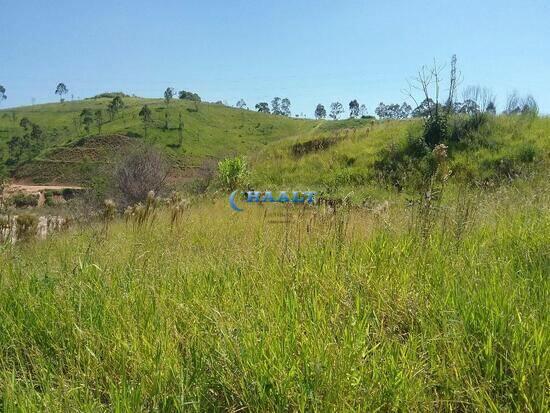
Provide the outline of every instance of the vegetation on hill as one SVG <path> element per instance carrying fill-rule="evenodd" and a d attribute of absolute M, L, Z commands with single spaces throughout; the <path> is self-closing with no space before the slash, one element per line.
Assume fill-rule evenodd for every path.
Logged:
<path fill-rule="evenodd" d="M 221 159 L 233 155 L 253 152 L 276 140 L 311 130 L 317 123 L 313 121 L 266 114 L 186 99 L 174 99 L 168 103 L 164 100 L 129 97 L 117 94 L 112 97 L 99 97 L 89 100 L 38 105 L 0 111 L 0 147 L 5 165 L 9 171 L 16 171 L 26 163 L 25 174 L 29 178 L 43 181 L 41 164 L 56 160 L 56 167 L 70 169 L 73 176 L 79 174 L 74 164 L 78 160 L 74 158 L 75 149 L 78 145 L 89 146 L 82 138 L 95 135 L 116 136 L 122 135 L 148 142 L 161 148 L 172 157 L 185 160 L 186 165 L 199 165 L 207 158 Z M 139 113 L 145 104 L 152 113 L 146 123 Z M 57 154 L 54 159 L 50 159 L 51 154 Z M 149 131 L 145 140 L 145 128 Z"/>
<path fill-rule="evenodd" d="M 378 196 L 383 189 L 394 189 L 409 192 L 414 191 L 431 152 L 422 140 L 422 120 L 417 119 L 401 121 L 355 120 L 328 122 L 319 125 L 315 132 L 281 140 L 270 145 L 256 155 L 251 156 L 251 185 L 259 190 L 273 187 L 313 189 L 342 197 L 349 195 L 358 201 L 363 201 L 372 196 Z M 460 116 L 453 119 L 449 138 L 445 142 L 449 147 L 450 166 L 454 182 L 461 182 L 474 186 L 488 186 L 510 181 L 519 176 L 547 169 L 550 158 L 550 119 L 530 116 L 487 116 L 480 125 L 472 129 L 467 126 L 468 118 Z"/>

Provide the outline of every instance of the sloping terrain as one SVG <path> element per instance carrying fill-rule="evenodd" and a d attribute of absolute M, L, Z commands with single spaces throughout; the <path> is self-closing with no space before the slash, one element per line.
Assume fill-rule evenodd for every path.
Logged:
<path fill-rule="evenodd" d="M 310 131 L 318 125 L 316 121 L 277 116 L 233 108 L 217 104 L 201 103 L 185 100 L 173 100 L 168 104 L 163 100 L 124 97 L 124 106 L 111 119 L 107 111 L 111 98 L 90 99 L 72 102 L 56 103 L 9 109 L 0 111 L 0 147 L 3 151 L 5 162 L 10 156 L 9 141 L 15 136 L 20 137 L 30 132 L 21 125 L 23 119 L 39 126 L 42 132 L 38 144 L 40 148 L 38 155 L 15 166 L 15 177 L 43 183 L 67 178 L 72 182 L 81 180 L 83 174 L 78 170 L 83 164 L 106 161 L 104 156 L 112 151 L 112 145 L 120 144 L 120 136 L 124 136 L 123 142 L 128 142 L 128 137 L 153 144 L 161 148 L 181 166 L 198 168 L 209 159 L 220 159 L 224 157 L 254 152 L 277 140 Z M 145 104 L 151 110 L 151 120 L 145 125 L 138 114 Z M 94 115 L 86 130 L 83 113 L 86 109 Z M 97 140 L 94 135 L 119 136 L 117 139 Z M 99 109 L 102 113 L 101 127 L 95 115 Z"/>
<path fill-rule="evenodd" d="M 311 133 L 291 137 L 273 143 L 251 158 L 252 170 L 252 184 L 260 189 L 275 187 L 322 190 L 344 196 L 350 194 L 360 200 L 381 189 L 379 185 L 371 185 L 379 177 L 374 165 L 380 157 L 380 151 L 389 148 L 398 151 L 411 136 L 419 138 L 422 134 L 422 122 L 419 118 L 400 121 L 351 120 L 322 123 Z M 473 184 L 490 184 L 499 181 L 508 181 L 519 175 L 546 168 L 550 160 L 550 117 L 497 116 L 487 118 L 484 124 L 476 130 L 464 132 L 460 119 L 452 119 L 450 125 L 451 133 L 460 134 L 458 138 L 445 143 L 449 146 L 449 157 L 451 174 Z"/>

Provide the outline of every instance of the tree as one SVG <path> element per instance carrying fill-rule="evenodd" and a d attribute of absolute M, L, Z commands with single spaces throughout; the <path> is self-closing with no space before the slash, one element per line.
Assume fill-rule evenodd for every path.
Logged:
<path fill-rule="evenodd" d="M 434 105 L 435 107 L 435 102 L 430 98 L 424 100 L 413 110 L 411 114 L 413 118 L 418 118 L 422 117 L 423 118 L 428 117 L 433 110 Z"/>
<path fill-rule="evenodd" d="M 100 109 L 99 109 L 95 111 L 94 116 L 97 128 L 98 128 L 98 134 L 102 134 L 101 133 L 103 122 L 103 111 Z"/>
<path fill-rule="evenodd" d="M 284 98 L 281 102 L 281 114 L 284 116 L 289 116 L 291 115 L 291 111 L 290 109 L 291 103 L 289 99 L 288 98 Z"/>
<path fill-rule="evenodd" d="M 138 115 L 142 120 L 144 127 L 144 132 L 145 138 L 147 137 L 147 133 L 148 127 L 150 123 L 152 120 L 152 113 L 147 104 L 145 104 L 140 111 Z"/>
<path fill-rule="evenodd" d="M 358 101 L 355 99 L 349 102 L 350 118 L 355 118 L 359 116 L 359 109 L 360 107 Z"/>
<path fill-rule="evenodd" d="M 487 106 L 485 110 L 487 114 L 488 113 L 494 115 L 496 114 L 496 106 L 494 102 L 490 102 Z"/>
<path fill-rule="evenodd" d="M 330 115 L 329 115 L 333 120 L 337 120 L 339 117 L 344 111 L 343 105 L 339 102 L 334 102 L 332 103 L 331 104 L 331 108 Z"/>
<path fill-rule="evenodd" d="M 506 108 L 503 113 L 508 115 L 521 114 L 538 114 L 538 105 L 534 98 L 530 94 L 523 99 L 515 90 L 512 94 L 508 95 L 507 99 Z"/>
<path fill-rule="evenodd" d="M 325 108 L 322 104 L 318 104 L 315 110 L 315 118 L 318 119 L 322 119 L 326 118 L 327 113 Z"/>
<path fill-rule="evenodd" d="M 60 102 L 63 102 L 64 100 L 63 95 L 65 95 L 68 93 L 68 89 L 64 83 L 59 83 L 56 88 L 55 93 L 56 94 L 60 96 Z"/>
<path fill-rule="evenodd" d="M 271 103 L 271 108 L 272 114 L 276 115 L 280 115 L 282 114 L 281 107 L 281 99 L 278 97 L 274 97 Z"/>
<path fill-rule="evenodd" d="M 463 92 L 463 102 L 462 106 L 468 102 L 471 107 L 474 107 L 473 103 L 477 106 L 479 114 L 480 113 L 486 112 L 488 107 L 492 104 L 493 107 L 496 100 L 496 98 L 491 89 L 485 88 L 478 86 L 468 86 Z"/>
<path fill-rule="evenodd" d="M 368 115 L 368 111 L 366 105 L 362 104 L 361 105 L 359 110 L 360 112 L 360 116 L 362 117 L 366 117 Z"/>
<path fill-rule="evenodd" d="M 88 108 L 84 108 L 80 114 L 80 118 L 82 123 L 84 126 L 86 133 L 90 133 L 90 125 L 94 122 L 93 113 L 90 108 L 89 110 Z"/>
<path fill-rule="evenodd" d="M 201 102 L 201 99 L 199 95 L 195 93 L 186 91 L 185 90 L 181 90 L 178 94 L 179 99 L 182 99 L 189 100 L 197 102 Z"/>
<path fill-rule="evenodd" d="M 116 95 L 108 105 L 107 110 L 108 114 L 109 112 L 110 120 L 113 121 L 116 116 L 117 113 L 124 107 L 124 103 L 121 97 Z"/>
<path fill-rule="evenodd" d="M 162 154 L 152 147 L 146 146 L 138 148 L 129 154 L 120 162 L 115 171 L 115 180 L 116 186 L 119 191 L 122 205 L 130 205 L 144 201 L 147 197 L 149 192 L 152 191 L 159 193 L 163 191 L 168 172 L 168 166 Z"/>
<path fill-rule="evenodd" d="M 164 95 L 164 100 L 167 106 L 169 104 L 173 98 L 175 91 L 173 88 L 169 87 L 165 90 Z"/>
<path fill-rule="evenodd" d="M 0 103 L 5 100 L 7 99 L 7 95 L 5 94 L 6 90 L 4 86 L 2 85 L 0 85 Z"/>
<path fill-rule="evenodd" d="M 236 107 L 240 109 L 248 109 L 247 106 L 246 101 L 245 103 L 244 99 L 240 99 L 236 104 Z"/>
<path fill-rule="evenodd" d="M 375 114 L 381 119 L 390 119 L 394 120 L 405 119 L 410 115 L 412 109 L 410 105 L 405 102 L 401 105 L 397 104 L 392 104 L 386 105 L 382 101 L 375 110 Z"/>
<path fill-rule="evenodd" d="M 475 115 L 481 113 L 481 110 L 478 104 L 474 101 L 470 99 L 466 99 L 463 103 L 459 104 L 458 108 L 457 113 L 469 115 Z"/>
<path fill-rule="evenodd" d="M 424 116 L 424 130 L 423 134 L 424 142 L 431 148 L 446 140 L 448 135 L 448 118 L 454 107 L 454 97 L 459 79 L 456 68 L 456 55 L 453 55 L 451 63 L 451 70 L 448 94 L 445 105 L 440 104 L 440 92 L 442 88 L 441 75 L 444 68 L 435 63 L 431 68 L 423 67 L 418 72 L 417 76 L 412 83 L 409 81 L 409 97 L 416 103 L 417 107 L 413 112 L 413 116 Z M 419 104 L 413 93 L 413 89 L 422 93 L 423 101 Z"/>
<path fill-rule="evenodd" d="M 259 112 L 266 113 L 270 113 L 270 109 L 268 103 L 266 102 L 261 102 L 255 105 L 255 109 Z"/>
<path fill-rule="evenodd" d="M 32 123 L 27 117 L 23 117 L 20 121 L 20 124 L 19 124 L 26 132 L 28 129 L 32 124 Z"/>
<path fill-rule="evenodd" d="M 404 119 L 408 118 L 411 114 L 412 110 L 412 108 L 408 103 L 404 102 L 403 102 L 400 108 L 400 119 Z"/>
<path fill-rule="evenodd" d="M 15 166 L 22 162 L 28 161 L 38 155 L 42 149 L 44 143 L 43 132 L 37 124 L 31 124 L 31 131 L 26 133 L 22 137 L 14 136 L 7 142 L 9 157 L 6 163 L 9 166 Z"/>

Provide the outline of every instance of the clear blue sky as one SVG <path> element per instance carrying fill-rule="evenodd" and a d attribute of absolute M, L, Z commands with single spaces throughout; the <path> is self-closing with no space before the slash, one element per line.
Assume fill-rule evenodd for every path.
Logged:
<path fill-rule="evenodd" d="M 120 1 L 0 0 L 0 83 L 6 87 L 8 99 L 1 107 L 25 105 L 57 100 L 54 91 L 57 82 L 64 81 L 76 99 L 105 91 L 122 91 L 148 97 L 160 97 L 167 86 L 198 92 L 207 101 L 223 100 L 233 105 L 241 97 L 250 105 L 277 96 L 290 98 L 293 112 L 312 114 L 316 104 L 339 100 L 346 105 L 353 97 L 366 104 L 371 114 L 378 102 L 402 102 L 405 98 L 402 90 L 419 67 L 434 61 L 445 62 L 456 52 L 464 86 L 478 84 L 492 88 L 497 96 L 497 106 L 501 109 L 508 91 L 534 94 L 543 113 L 550 113 L 550 0 L 387 0 L 383 1 L 353 0 L 292 0 Z"/>

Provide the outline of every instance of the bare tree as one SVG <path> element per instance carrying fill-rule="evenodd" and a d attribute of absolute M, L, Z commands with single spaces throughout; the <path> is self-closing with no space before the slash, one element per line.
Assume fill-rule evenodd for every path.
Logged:
<path fill-rule="evenodd" d="M 508 115 L 521 114 L 538 114 L 538 105 L 536 101 L 533 96 L 529 95 L 524 98 L 519 95 L 517 91 L 515 91 L 508 95 L 505 109 L 503 113 Z"/>
<path fill-rule="evenodd" d="M 168 173 L 168 165 L 162 154 L 157 150 L 150 146 L 144 146 L 136 149 L 128 154 L 118 165 L 115 171 L 115 183 L 118 190 L 122 205 L 131 205 L 145 200 L 150 190 L 159 193 L 163 191 Z"/>
<path fill-rule="evenodd" d="M 463 90 L 462 97 L 464 102 L 471 101 L 476 103 L 479 108 L 480 112 L 485 112 L 493 106 L 495 106 L 496 98 L 491 89 L 479 86 L 468 86 Z"/>
<path fill-rule="evenodd" d="M 409 84 L 408 96 L 415 102 L 416 108 L 413 112 L 413 116 L 417 116 L 420 112 L 425 119 L 424 126 L 424 140 L 432 148 L 446 139 L 447 135 L 447 119 L 449 115 L 454 108 L 454 98 L 459 81 L 460 76 L 457 72 L 456 67 L 456 56 L 452 56 L 451 69 L 448 95 L 444 105 L 440 104 L 441 89 L 442 87 L 441 77 L 445 66 L 439 65 L 435 62 L 431 68 L 423 66 L 414 79 Z M 420 92 L 424 99 L 419 103 L 415 96 Z"/>

